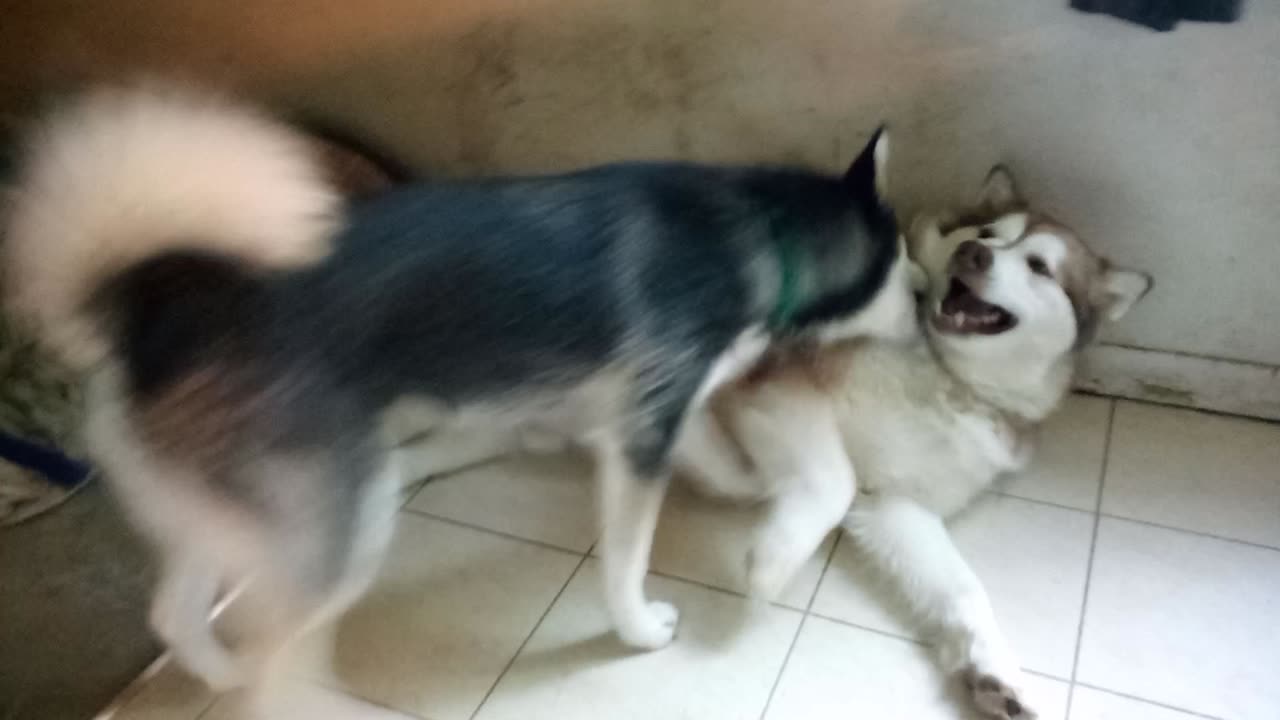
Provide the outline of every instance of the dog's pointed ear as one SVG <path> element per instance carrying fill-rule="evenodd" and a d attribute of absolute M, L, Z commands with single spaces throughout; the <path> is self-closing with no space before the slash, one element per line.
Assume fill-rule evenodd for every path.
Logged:
<path fill-rule="evenodd" d="M 887 192 L 887 170 L 890 148 L 888 127 L 882 124 L 873 134 L 857 157 L 849 167 L 844 177 L 844 181 L 860 193 L 874 194 L 875 197 L 883 199 Z"/>
<path fill-rule="evenodd" d="M 979 197 L 979 205 L 996 213 L 1003 213 L 1025 204 L 1012 174 L 1008 168 L 1001 164 L 993 167 L 989 172 L 982 186 Z"/>
<path fill-rule="evenodd" d="M 1109 321 L 1114 322 L 1125 316 L 1135 304 L 1149 292 L 1153 285 L 1153 278 L 1146 273 L 1122 268 L 1109 267 L 1096 279 L 1090 293 L 1091 304 Z"/>

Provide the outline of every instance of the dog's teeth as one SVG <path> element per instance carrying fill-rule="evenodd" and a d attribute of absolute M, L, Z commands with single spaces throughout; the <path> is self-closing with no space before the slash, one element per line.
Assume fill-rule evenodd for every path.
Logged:
<path fill-rule="evenodd" d="M 963 326 L 966 320 L 965 312 L 961 311 L 956 313 L 954 317 L 954 321 L 957 326 Z"/>

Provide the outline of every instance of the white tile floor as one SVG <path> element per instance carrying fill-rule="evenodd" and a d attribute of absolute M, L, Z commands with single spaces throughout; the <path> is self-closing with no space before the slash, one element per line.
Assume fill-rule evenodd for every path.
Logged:
<path fill-rule="evenodd" d="M 648 590 L 683 609 L 682 631 L 674 646 L 654 654 L 629 654 L 611 637 L 598 595 L 592 505 L 582 465 L 559 458 L 484 466 L 428 484 L 406 504 L 395 549 L 378 586 L 334 631 L 335 658 L 279 703 L 278 718 L 481 720 L 810 720 L 859 718 L 922 720 L 970 718 L 928 654 L 862 571 L 851 543 L 829 541 L 781 603 L 765 607 L 740 597 L 738 571 L 755 514 L 675 493 L 664 514 Z M 1026 684 L 1045 720 L 1277 720 L 1280 712 L 1280 426 L 1119 401 L 1075 396 L 1045 432 L 1037 465 L 952 523 L 958 544 L 986 583 L 1003 625 L 1031 674 Z M 117 720 L 234 720 L 236 698 L 213 699 L 171 667 L 161 667 L 116 713 Z"/>

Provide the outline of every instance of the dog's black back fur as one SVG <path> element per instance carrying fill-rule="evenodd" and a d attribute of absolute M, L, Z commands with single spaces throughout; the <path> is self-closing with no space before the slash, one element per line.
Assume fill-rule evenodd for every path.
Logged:
<path fill-rule="evenodd" d="M 630 409 L 630 456 L 641 475 L 661 472 L 683 414 L 711 365 L 741 331 L 766 322 L 776 297 L 777 247 L 788 242 L 807 270 L 802 301 L 791 324 L 770 329 L 777 335 L 796 332 L 856 312 L 882 284 L 897 254 L 897 227 L 876 194 L 869 150 L 842 179 L 795 169 L 714 167 L 656 163 L 611 165 L 557 177 L 430 184 L 407 187 L 354 207 L 333 255 L 307 270 L 265 275 L 228 258 L 177 251 L 136 265 L 104 286 L 98 302 L 114 319 L 130 385 L 141 398 L 156 396 L 201 367 L 231 368 L 239 379 L 234 396 L 254 397 L 271 420 L 240 429 L 257 438 L 250 446 L 327 444 L 331 433 L 372 431 L 374 416 L 398 397 L 417 394 L 455 408 L 475 403 L 517 403 L 529 395 L 561 393 L 616 365 L 633 373 L 624 405 Z"/>

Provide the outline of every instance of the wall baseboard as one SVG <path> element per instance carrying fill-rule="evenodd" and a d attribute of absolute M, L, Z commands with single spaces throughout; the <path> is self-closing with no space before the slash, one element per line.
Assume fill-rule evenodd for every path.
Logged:
<path fill-rule="evenodd" d="M 1085 353 L 1076 383 L 1078 389 L 1101 394 L 1280 421 L 1280 365 L 1273 366 L 1107 344 L 1099 344 Z"/>

